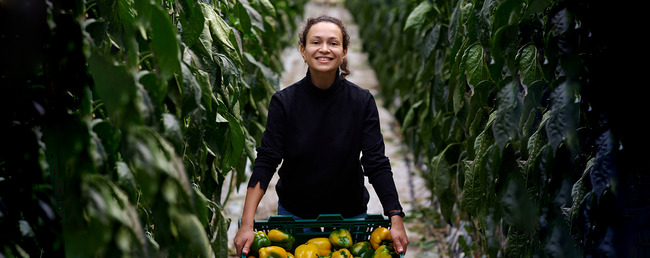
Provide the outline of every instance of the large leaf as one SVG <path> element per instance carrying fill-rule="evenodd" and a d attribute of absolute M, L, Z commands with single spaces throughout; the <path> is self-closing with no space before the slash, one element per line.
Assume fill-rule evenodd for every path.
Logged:
<path fill-rule="evenodd" d="M 173 222 L 179 233 L 181 243 L 185 250 L 183 250 L 183 255 L 189 255 L 195 257 L 213 257 L 214 253 L 211 246 L 210 246 L 208 238 L 199 220 L 194 214 L 186 213 L 182 213 L 173 217 Z"/>
<path fill-rule="evenodd" d="M 249 53 L 245 52 L 244 55 L 247 61 L 253 64 L 260 69 L 264 77 L 272 86 L 274 90 L 279 90 L 280 88 L 279 76 L 275 73 L 270 68 L 263 64 L 259 62 Z"/>
<path fill-rule="evenodd" d="M 193 47 L 199 37 L 203 31 L 206 22 L 202 12 L 201 3 L 197 1 L 187 0 L 174 1 L 179 11 L 179 21 L 182 27 L 181 36 L 184 43 L 188 46 Z"/>
<path fill-rule="evenodd" d="M 603 193 L 612 185 L 616 185 L 618 180 L 618 171 L 615 160 L 615 141 L 612 136 L 612 132 L 608 130 L 601 134 L 596 141 L 596 153 L 590 173 L 590 179 L 593 191 L 598 201 Z"/>
<path fill-rule="evenodd" d="M 521 82 L 527 87 L 532 85 L 532 83 L 543 78 L 543 74 L 541 68 L 537 59 L 537 50 L 534 45 L 528 44 L 520 49 L 517 56 L 517 59 L 519 62 L 520 71 L 521 75 Z"/>
<path fill-rule="evenodd" d="M 518 231 L 526 232 L 530 232 L 534 230 L 536 214 L 537 208 L 527 189 L 526 184 L 519 171 L 513 171 L 508 174 L 508 178 L 504 179 L 505 187 L 500 202 L 503 212 L 503 218 L 506 223 Z"/>
<path fill-rule="evenodd" d="M 276 12 L 275 8 L 271 2 L 270 0 L 259 0 L 260 3 L 263 11 L 266 14 L 274 17 L 276 16 Z"/>
<path fill-rule="evenodd" d="M 422 53 L 424 58 L 422 59 L 424 60 L 428 60 L 431 56 L 431 52 L 438 46 L 440 37 L 440 24 L 436 24 L 429 32 L 427 32 L 426 36 L 423 41 Z"/>
<path fill-rule="evenodd" d="M 88 65 L 95 84 L 98 95 L 103 101 L 110 116 L 115 123 L 121 128 L 125 127 L 132 123 L 139 124 L 142 119 L 139 112 L 135 107 L 137 87 L 135 76 L 129 72 L 127 68 L 122 65 L 115 64 L 108 58 L 93 52 L 88 61 Z"/>
<path fill-rule="evenodd" d="M 472 10 L 472 3 L 465 4 L 467 5 L 462 6 L 463 1 L 457 1 L 457 4 L 455 5 L 450 18 L 449 23 L 448 35 L 447 39 L 450 45 L 454 45 L 457 38 L 462 38 L 458 35 L 460 32 L 462 23 L 461 18 L 464 10 Z"/>
<path fill-rule="evenodd" d="M 504 150 L 505 145 L 509 142 L 516 140 L 518 125 L 520 116 L 518 106 L 518 99 L 517 97 L 519 86 L 518 80 L 512 80 L 502 87 L 497 96 L 498 105 L 496 113 L 497 113 L 495 120 L 492 126 L 492 130 L 495 141 L 500 150 Z"/>
<path fill-rule="evenodd" d="M 567 145 L 575 151 L 576 131 L 576 125 L 577 127 L 579 117 L 577 104 L 575 100 L 575 93 L 577 86 L 575 82 L 571 81 L 565 81 L 556 87 L 552 92 L 550 97 L 551 103 L 549 118 L 545 128 L 548 140 L 554 150 L 556 150 L 561 143 L 566 141 Z"/>
<path fill-rule="evenodd" d="M 205 4 L 201 4 L 203 13 L 205 17 L 206 21 L 206 26 L 209 30 L 213 42 L 217 42 L 218 44 L 216 47 L 223 49 L 228 55 L 228 57 L 232 59 L 237 63 L 241 65 L 241 60 L 240 55 L 230 39 L 233 32 L 232 28 L 215 12 L 213 8 Z"/>
<path fill-rule="evenodd" d="M 228 111 L 223 103 L 220 103 L 218 111 L 220 115 L 224 117 L 228 122 L 229 128 L 228 135 L 226 139 L 226 145 L 221 154 L 221 171 L 227 172 L 231 170 L 237 163 L 244 150 L 245 143 L 244 132 L 241 125 L 240 121 L 236 118 Z"/>
<path fill-rule="evenodd" d="M 426 20 L 426 16 L 432 9 L 430 2 L 425 0 L 420 3 L 409 15 L 407 19 L 403 30 L 405 31 L 413 27 L 418 27 L 422 25 L 425 21 Z"/>
<path fill-rule="evenodd" d="M 235 3 L 234 10 L 233 10 L 238 18 L 239 18 L 238 22 L 241 30 L 244 35 L 250 35 L 252 26 L 250 17 L 248 13 L 246 8 L 244 6 L 245 2 L 241 1 L 239 1 Z"/>
<path fill-rule="evenodd" d="M 153 33 L 151 46 L 157 62 L 156 67 L 159 75 L 163 81 L 167 81 L 176 73 L 180 70 L 180 52 L 175 29 L 172 25 L 169 15 L 159 7 L 151 5 L 151 25 Z"/>
<path fill-rule="evenodd" d="M 483 47 L 479 44 L 472 44 L 465 52 L 463 58 L 465 66 L 466 67 L 462 67 L 466 70 L 467 76 L 467 83 L 472 86 L 478 85 L 478 83 L 484 80 L 489 80 L 490 78 L 485 61 Z"/>

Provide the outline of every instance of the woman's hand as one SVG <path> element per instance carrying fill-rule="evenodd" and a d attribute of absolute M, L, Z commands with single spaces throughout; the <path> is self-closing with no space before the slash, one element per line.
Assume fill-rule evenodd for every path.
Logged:
<path fill-rule="evenodd" d="M 249 253 L 250 247 L 254 238 L 254 233 L 252 225 L 248 226 L 244 227 L 244 226 L 240 227 L 234 239 L 234 243 L 237 253 L 238 257 L 242 257 L 242 253 L 246 255 Z"/>
<path fill-rule="evenodd" d="M 254 239 L 254 218 L 257 207 L 265 192 L 261 187 L 260 183 L 258 182 L 255 187 L 248 187 L 244 204 L 244 208 L 242 214 L 241 224 L 233 241 L 238 255 L 240 258 L 242 254 L 248 254 L 251 245 Z"/>
<path fill-rule="evenodd" d="M 396 252 L 402 254 L 406 252 L 409 241 L 404 227 L 403 220 L 402 216 L 391 216 L 391 226 L 390 231 L 391 237 L 393 241 L 393 246 Z"/>

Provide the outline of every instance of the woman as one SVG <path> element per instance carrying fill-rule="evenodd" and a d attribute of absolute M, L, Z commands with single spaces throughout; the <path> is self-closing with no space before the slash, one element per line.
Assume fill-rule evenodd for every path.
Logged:
<path fill-rule="evenodd" d="M 350 38 L 342 22 L 334 17 L 322 16 L 308 19 L 300 38 L 300 52 L 308 68 L 306 76 L 298 82 L 274 94 L 271 99 L 266 127 L 261 144 L 257 149 L 257 155 L 248 187 L 240 227 L 234 240 L 238 255 L 247 254 L 253 238 L 255 212 L 278 165 L 282 162 L 276 187 L 279 199 L 278 215 L 291 215 L 300 219 L 314 219 L 320 214 L 340 214 L 347 218 L 365 218 L 369 196 L 364 184 L 364 175 L 368 177 L 380 200 L 385 214 L 390 217 L 392 238 L 397 253 L 405 253 L 408 242 L 402 219 L 404 215 L 399 201 L 388 158 L 384 154 L 384 144 L 380 129 L 377 107 L 372 94 L 344 78 L 349 73 L 346 59 Z"/>

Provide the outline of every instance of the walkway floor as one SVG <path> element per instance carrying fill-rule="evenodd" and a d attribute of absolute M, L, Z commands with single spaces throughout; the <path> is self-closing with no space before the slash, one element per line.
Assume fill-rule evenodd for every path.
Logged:
<path fill-rule="evenodd" d="M 319 0 L 306 4 L 304 17 L 313 17 L 325 14 L 341 19 L 345 23 L 351 38 L 351 43 L 347 56 L 351 73 L 347 79 L 362 87 L 370 90 L 375 96 L 379 110 L 381 127 L 386 146 L 386 154 L 390 159 L 396 185 L 403 208 L 408 212 L 420 207 L 427 207 L 431 205 L 430 191 L 427 187 L 424 180 L 411 169 L 412 165 L 411 158 L 406 155 L 399 131 L 399 126 L 390 112 L 383 108 L 382 99 L 377 96 L 380 92 L 380 87 L 373 69 L 368 65 L 367 54 L 363 52 L 360 38 L 358 33 L 359 29 L 348 10 L 344 8 L 342 4 L 335 1 L 329 0 L 330 4 L 323 3 L 328 0 Z M 285 66 L 285 71 L 281 79 L 281 86 L 285 87 L 303 78 L 306 72 L 307 66 L 303 62 L 296 42 L 296 47 L 291 47 L 284 50 L 283 59 Z M 231 225 L 228 231 L 230 249 L 234 248 L 232 241 L 237 229 L 237 221 L 241 217 L 246 188 L 246 184 L 240 186 L 239 191 L 233 190 L 224 208 L 224 212 L 232 219 Z M 256 212 L 256 219 L 266 219 L 277 212 L 277 196 L 275 190 L 275 184 L 278 179 L 276 174 L 271 183 Z M 440 255 L 431 250 L 421 250 L 417 245 L 409 245 L 405 258 L 418 257 L 439 257 Z M 371 196 L 367 212 L 382 214 L 382 208 L 376 194 L 366 178 L 366 185 Z M 407 234 L 411 243 L 423 239 L 415 229 L 423 226 L 407 223 Z"/>

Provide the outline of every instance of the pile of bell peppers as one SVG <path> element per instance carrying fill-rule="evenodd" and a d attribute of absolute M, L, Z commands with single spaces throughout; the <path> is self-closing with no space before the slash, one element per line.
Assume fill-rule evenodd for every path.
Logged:
<path fill-rule="evenodd" d="M 264 258 L 354 258 L 358 257 L 363 258 L 394 258 L 400 255 L 393 250 L 392 240 L 389 229 L 384 227 L 378 227 L 372 231 L 369 241 L 361 241 L 354 243 L 351 233 L 346 228 L 338 228 L 333 230 L 328 237 L 315 237 L 302 244 L 297 244 L 293 235 L 280 229 L 270 229 L 267 234 L 263 231 L 256 231 L 254 240 L 251 246 L 250 251 L 247 257 Z"/>

